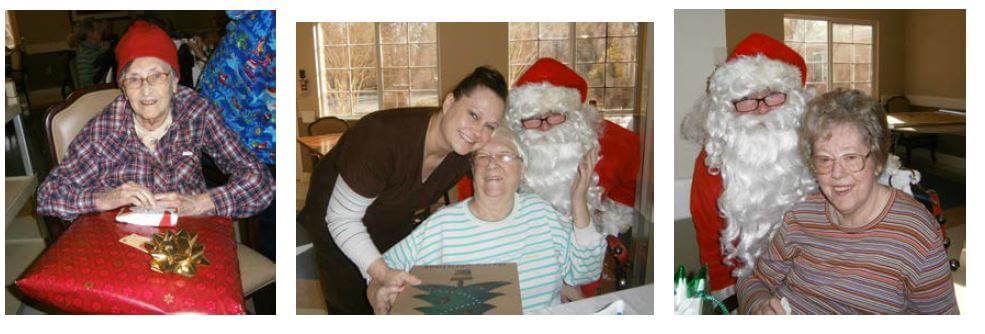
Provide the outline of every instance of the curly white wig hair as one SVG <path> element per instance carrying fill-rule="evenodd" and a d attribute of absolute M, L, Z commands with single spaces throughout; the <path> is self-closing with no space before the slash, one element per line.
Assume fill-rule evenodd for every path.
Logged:
<path fill-rule="evenodd" d="M 703 145 L 707 157 L 704 162 L 712 174 L 720 173 L 725 189 L 718 199 L 718 209 L 727 222 L 720 239 L 726 263 L 736 265 L 735 276 L 748 275 L 782 220 L 784 212 L 814 189 L 814 182 L 799 153 L 797 132 L 809 94 L 803 90 L 800 71 L 792 65 L 760 55 L 739 57 L 715 69 L 708 81 L 707 93 L 698 100 L 694 108 L 682 121 L 682 135 L 687 139 Z M 764 91 L 786 93 L 786 101 L 766 114 L 742 113 L 735 112 L 734 101 Z"/>

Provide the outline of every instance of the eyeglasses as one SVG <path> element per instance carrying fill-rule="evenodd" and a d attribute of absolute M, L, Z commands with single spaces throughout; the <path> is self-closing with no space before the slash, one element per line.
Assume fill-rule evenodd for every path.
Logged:
<path fill-rule="evenodd" d="M 523 127 L 527 129 L 534 129 L 540 127 L 544 121 L 545 122 L 550 125 L 555 125 L 560 124 L 566 121 L 566 115 L 563 113 L 552 113 L 544 117 L 540 118 L 534 117 L 521 120 Z"/>
<path fill-rule="evenodd" d="M 819 175 L 824 175 L 829 174 L 833 171 L 836 160 L 840 160 L 840 164 L 844 170 L 850 173 L 859 172 L 865 168 L 866 161 L 872 153 L 871 150 L 867 155 L 855 154 L 846 154 L 837 159 L 827 156 L 816 156 L 812 157 L 812 163 L 815 173 Z"/>
<path fill-rule="evenodd" d="M 733 101 L 733 103 L 737 112 L 750 112 L 759 108 L 761 102 L 770 107 L 774 107 L 783 104 L 786 98 L 786 94 L 781 92 L 773 92 L 762 98 L 745 98 L 737 101 Z"/>
<path fill-rule="evenodd" d="M 486 154 L 476 154 L 472 156 L 472 161 L 475 166 L 480 167 L 485 167 L 489 165 L 494 159 L 500 163 L 504 165 L 512 165 L 522 160 L 522 158 L 516 154 L 509 152 L 500 153 L 492 155 Z"/>
<path fill-rule="evenodd" d="M 143 78 L 134 76 L 124 78 L 122 82 L 124 87 L 130 89 L 134 89 L 141 88 L 145 82 L 151 86 L 159 86 L 165 83 L 167 78 L 171 75 L 168 73 L 163 72 L 151 74 Z"/>

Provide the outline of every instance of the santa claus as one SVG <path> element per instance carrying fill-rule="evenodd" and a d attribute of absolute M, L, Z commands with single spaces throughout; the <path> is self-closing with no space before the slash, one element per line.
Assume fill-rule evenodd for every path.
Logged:
<path fill-rule="evenodd" d="M 593 215 L 593 222 L 603 234 L 616 235 L 627 230 L 631 226 L 639 158 L 638 139 L 633 133 L 603 119 L 601 112 L 586 103 L 588 88 L 586 81 L 574 71 L 555 59 L 542 57 L 515 81 L 510 93 L 504 124 L 520 135 L 521 143 L 529 157 L 520 190 L 536 193 L 548 201 L 563 214 L 570 215 L 570 188 L 577 174 L 577 166 L 583 156 L 593 150 L 598 152 L 599 159 L 589 192 L 589 208 Z"/>
<path fill-rule="evenodd" d="M 699 99 L 694 110 L 685 117 L 682 126 L 683 137 L 704 146 L 695 163 L 690 205 L 699 246 L 701 263 L 708 266 L 709 281 L 712 294 L 722 300 L 734 310 L 737 303 L 734 297 L 736 277 L 748 274 L 782 220 L 783 213 L 815 187 L 813 180 L 798 150 L 798 127 L 808 97 L 804 89 L 806 78 L 806 63 L 793 49 L 766 35 L 754 33 L 740 42 L 723 65 L 717 67 L 709 78 L 706 94 Z"/>

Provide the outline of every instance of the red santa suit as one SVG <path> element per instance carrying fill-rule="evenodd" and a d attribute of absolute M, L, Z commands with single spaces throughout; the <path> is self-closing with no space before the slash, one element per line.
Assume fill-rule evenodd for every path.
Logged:
<path fill-rule="evenodd" d="M 796 52 L 777 40 L 755 32 L 739 43 L 726 62 L 715 69 L 708 81 L 707 93 L 700 98 L 693 111 L 686 116 L 682 125 L 682 132 L 685 138 L 700 144 L 703 148 L 695 163 L 690 200 L 690 205 L 702 264 L 708 266 L 709 284 L 712 294 L 725 301 L 734 296 L 736 278 L 748 274 L 782 220 L 783 214 L 814 187 L 814 182 L 799 152 L 797 131 L 808 97 L 803 88 L 806 81 L 806 63 Z M 737 101 L 777 92 L 786 94 L 782 104 L 749 112 L 739 112 L 733 104 Z"/>

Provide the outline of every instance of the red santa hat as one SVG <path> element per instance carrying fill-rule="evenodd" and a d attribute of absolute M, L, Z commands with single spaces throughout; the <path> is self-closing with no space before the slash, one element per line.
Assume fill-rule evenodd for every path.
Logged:
<path fill-rule="evenodd" d="M 509 103 L 508 121 L 512 122 L 551 111 L 576 110 L 587 100 L 588 85 L 586 81 L 572 69 L 560 62 L 552 58 L 540 58 L 518 78 L 510 92 Z"/>
<path fill-rule="evenodd" d="M 766 90 L 783 91 L 803 88 L 806 82 L 807 68 L 805 61 L 797 52 L 776 39 L 760 33 L 753 33 L 748 36 L 737 45 L 724 64 L 716 69 L 709 81 L 709 92 L 716 96 L 728 99 L 737 99 L 758 91 Z"/>
<path fill-rule="evenodd" d="M 115 50 L 116 57 L 118 62 L 118 69 L 122 69 L 136 58 L 145 57 L 155 57 L 169 64 L 173 70 L 176 77 L 180 78 L 180 73 L 177 54 L 177 50 L 174 43 L 165 31 L 157 26 L 145 21 L 140 20 L 132 23 L 128 30 L 121 38 Z"/>

